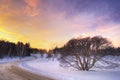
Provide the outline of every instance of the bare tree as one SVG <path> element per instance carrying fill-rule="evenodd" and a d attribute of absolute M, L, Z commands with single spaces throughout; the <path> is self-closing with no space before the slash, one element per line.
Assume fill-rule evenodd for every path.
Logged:
<path fill-rule="evenodd" d="M 79 38 L 70 40 L 61 50 L 60 53 L 61 51 L 62 56 L 60 60 L 62 64 L 62 66 L 68 66 L 73 67 L 79 70 L 85 70 L 87 71 L 94 66 L 98 59 L 99 61 L 100 57 L 100 56 L 97 55 L 98 51 L 100 54 L 103 48 L 104 49 L 112 45 L 111 44 L 106 38 L 99 37 L 101 36 L 95 36 L 97 37 L 93 37 Z"/>
<path fill-rule="evenodd" d="M 17 53 L 20 58 L 21 59 L 24 55 L 25 51 L 25 47 L 23 43 L 22 42 L 18 42 L 17 45 Z"/>

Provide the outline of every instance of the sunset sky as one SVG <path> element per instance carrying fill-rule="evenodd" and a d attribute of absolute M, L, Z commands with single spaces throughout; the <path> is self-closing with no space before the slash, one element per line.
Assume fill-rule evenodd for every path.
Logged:
<path fill-rule="evenodd" d="M 112 41 L 114 46 L 120 46 L 120 0 L 0 0 L 0 38 L 14 42 L 20 41 L 25 42 L 30 42 L 31 46 L 34 47 L 48 49 L 54 48 L 56 46 L 61 46 L 69 40 L 69 39 L 80 36 L 79 37 L 100 35 L 109 39 Z"/>

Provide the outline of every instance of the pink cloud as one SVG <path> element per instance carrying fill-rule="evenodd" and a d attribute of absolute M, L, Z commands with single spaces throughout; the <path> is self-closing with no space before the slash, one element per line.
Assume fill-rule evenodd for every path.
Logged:
<path fill-rule="evenodd" d="M 34 16 L 39 15 L 40 11 L 40 10 L 36 8 L 32 8 L 28 6 L 26 6 L 24 10 L 24 13 L 28 15 L 29 16 Z"/>
<path fill-rule="evenodd" d="M 40 2 L 40 0 L 24 0 L 27 5 L 26 6 L 24 10 L 24 13 L 28 15 L 29 16 L 34 16 L 39 15 L 40 11 L 40 9 L 38 9 L 38 6 Z"/>

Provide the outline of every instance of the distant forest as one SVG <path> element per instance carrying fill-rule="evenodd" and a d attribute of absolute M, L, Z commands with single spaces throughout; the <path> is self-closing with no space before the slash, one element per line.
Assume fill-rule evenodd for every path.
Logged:
<path fill-rule="evenodd" d="M 32 48 L 30 47 L 30 43 L 26 43 L 20 42 L 15 43 L 3 40 L 0 40 L 0 58 L 8 57 L 12 57 L 10 58 L 14 57 L 18 57 L 22 58 L 28 56 L 30 56 L 31 53 L 34 53 L 41 52 L 42 54 L 43 50 L 42 49 Z"/>

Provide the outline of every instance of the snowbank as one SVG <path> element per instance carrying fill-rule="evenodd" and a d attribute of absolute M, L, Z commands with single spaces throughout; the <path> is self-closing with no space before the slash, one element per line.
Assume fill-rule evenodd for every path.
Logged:
<path fill-rule="evenodd" d="M 27 60 L 30 59 L 30 60 L 34 58 L 31 56 L 29 57 L 25 57 L 21 59 L 18 57 L 11 58 L 7 57 L 2 59 L 0 59 L 0 64 L 6 63 L 19 61 L 23 60 Z"/>

